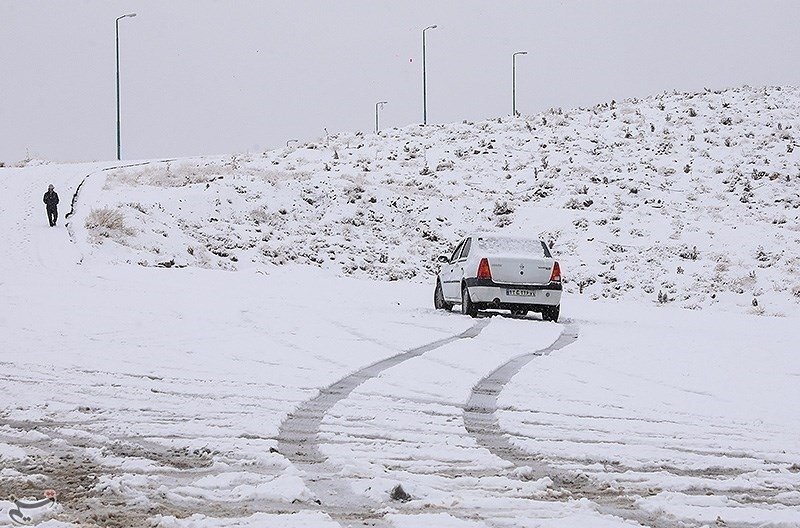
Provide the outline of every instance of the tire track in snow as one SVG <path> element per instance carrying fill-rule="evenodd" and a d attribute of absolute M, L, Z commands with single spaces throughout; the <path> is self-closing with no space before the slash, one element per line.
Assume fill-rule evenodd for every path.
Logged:
<path fill-rule="evenodd" d="M 556 341 L 547 348 L 528 353 L 514 358 L 500 366 L 478 382 L 473 388 L 463 414 L 464 424 L 467 430 L 479 444 L 500 458 L 518 466 L 530 466 L 536 479 L 551 476 L 558 471 L 537 457 L 512 444 L 507 436 L 501 429 L 495 412 L 497 408 L 497 397 L 514 375 L 535 358 L 545 356 L 574 342 L 578 337 L 578 329 L 576 325 L 568 325 Z"/>
<path fill-rule="evenodd" d="M 316 397 L 303 403 L 282 422 L 278 436 L 278 451 L 297 467 L 305 471 L 305 483 L 316 496 L 321 509 L 335 520 L 345 522 L 350 526 L 360 522 L 368 526 L 384 526 L 383 513 L 376 510 L 376 504 L 365 497 L 357 496 L 345 482 L 336 478 L 336 468 L 326 462 L 326 458 L 320 451 L 319 435 L 323 418 L 337 403 L 347 398 L 358 387 L 387 369 L 458 340 L 476 337 L 490 322 L 489 318 L 480 320 L 461 334 L 444 338 L 390 357 L 363 368 L 322 389 Z"/>
<path fill-rule="evenodd" d="M 509 435 L 501 429 L 497 415 L 497 398 L 502 390 L 518 372 L 535 358 L 548 355 L 573 343 L 578 339 L 579 327 L 571 322 L 558 339 L 549 347 L 516 357 L 497 368 L 474 386 L 463 414 L 464 426 L 477 443 L 493 454 L 518 468 L 527 467 L 531 469 L 530 476 L 537 479 L 547 477 L 551 478 L 554 486 L 566 490 L 570 498 L 577 499 L 585 498 L 593 502 L 600 513 L 615 516 L 654 528 L 684 528 L 702 526 L 705 524 L 686 519 L 667 518 L 662 514 L 648 512 L 638 507 L 635 497 L 628 496 L 619 491 L 601 487 L 584 475 L 571 472 L 547 463 L 538 455 L 528 452 L 512 443 Z"/>

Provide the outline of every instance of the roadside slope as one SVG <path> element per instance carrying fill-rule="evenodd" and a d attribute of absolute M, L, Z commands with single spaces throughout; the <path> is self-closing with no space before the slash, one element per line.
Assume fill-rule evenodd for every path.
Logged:
<path fill-rule="evenodd" d="M 186 159 L 108 173 L 94 202 L 123 214 L 124 226 L 88 234 L 93 242 L 108 242 L 90 249 L 100 260 L 145 265 L 178 265 L 230 270 L 298 263 L 325 267 L 343 274 L 393 280 L 430 281 L 437 261 L 463 233 L 479 230 L 540 236 L 549 241 L 564 264 L 566 291 L 597 299 L 624 299 L 779 316 L 797 309 L 800 298 L 800 152 L 796 130 L 800 129 L 800 91 L 791 87 L 744 88 L 711 92 L 665 94 L 571 110 L 556 109 L 534 116 L 387 130 L 377 134 L 337 134 L 312 143 L 256 154 Z"/>

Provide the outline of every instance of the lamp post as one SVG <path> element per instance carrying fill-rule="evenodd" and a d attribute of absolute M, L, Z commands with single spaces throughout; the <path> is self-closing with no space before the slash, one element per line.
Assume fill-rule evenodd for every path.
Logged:
<path fill-rule="evenodd" d="M 426 37 L 425 32 L 430 29 L 434 29 L 437 28 L 437 25 L 432 25 L 423 29 L 422 33 L 423 41 L 422 53 L 423 79 L 423 124 L 427 125 L 427 105 L 426 82 Z"/>
<path fill-rule="evenodd" d="M 115 22 L 116 28 L 116 93 L 117 125 L 117 160 L 121 160 L 121 151 L 120 140 L 121 136 L 120 127 L 120 93 L 119 54 L 119 21 L 124 18 L 131 17 L 135 17 L 137 13 L 131 13 L 117 17 Z"/>
<path fill-rule="evenodd" d="M 516 105 L 516 59 L 517 55 L 526 55 L 528 51 L 519 51 L 512 54 L 512 116 L 515 117 L 517 116 Z"/>
<path fill-rule="evenodd" d="M 389 103 L 386 101 L 380 101 L 376 103 L 375 108 L 375 129 L 376 135 L 379 131 L 379 108 L 382 108 L 384 104 L 385 104 Z"/>

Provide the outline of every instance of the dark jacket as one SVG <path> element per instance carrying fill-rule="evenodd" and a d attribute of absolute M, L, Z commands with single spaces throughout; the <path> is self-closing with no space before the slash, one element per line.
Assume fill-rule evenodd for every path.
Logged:
<path fill-rule="evenodd" d="M 49 208 L 55 208 L 59 202 L 58 194 L 53 190 L 49 190 L 44 194 L 43 201 L 47 206 Z"/>

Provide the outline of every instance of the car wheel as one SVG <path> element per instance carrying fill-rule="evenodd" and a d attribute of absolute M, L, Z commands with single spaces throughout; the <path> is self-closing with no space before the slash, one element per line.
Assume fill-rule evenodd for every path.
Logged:
<path fill-rule="evenodd" d="M 527 315 L 528 311 L 527 309 L 512 309 L 511 312 L 512 315 L 521 317 Z"/>
<path fill-rule="evenodd" d="M 555 306 L 551 306 L 545 307 L 542 311 L 542 316 L 544 321 L 550 321 L 557 322 L 560 314 L 560 304 Z"/>
<path fill-rule="evenodd" d="M 468 315 L 472 317 L 477 317 L 478 311 L 476 307 L 472 301 L 469 295 L 468 289 L 465 285 L 462 288 L 462 300 L 461 309 L 463 314 Z"/>
<path fill-rule="evenodd" d="M 435 309 L 439 310 L 443 310 L 450 311 L 453 305 L 445 301 L 441 285 L 441 282 L 437 280 L 434 296 L 434 305 Z"/>

